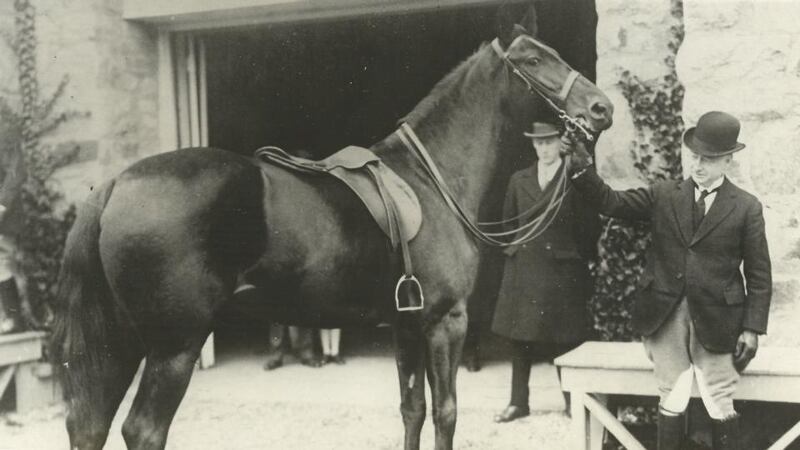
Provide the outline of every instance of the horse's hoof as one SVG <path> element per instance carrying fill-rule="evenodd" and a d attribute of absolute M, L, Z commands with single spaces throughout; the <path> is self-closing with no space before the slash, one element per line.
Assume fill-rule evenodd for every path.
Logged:
<path fill-rule="evenodd" d="M 284 364 L 283 363 L 282 359 L 272 359 L 274 360 L 269 360 L 263 365 L 264 370 L 270 371 L 278 368 L 282 366 Z"/>

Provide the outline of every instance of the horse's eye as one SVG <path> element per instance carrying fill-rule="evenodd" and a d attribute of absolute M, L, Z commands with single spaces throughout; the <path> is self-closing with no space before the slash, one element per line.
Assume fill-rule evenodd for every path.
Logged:
<path fill-rule="evenodd" d="M 532 56 L 528 58 L 528 62 L 532 65 L 538 65 L 541 61 L 542 60 L 538 57 L 536 56 Z"/>

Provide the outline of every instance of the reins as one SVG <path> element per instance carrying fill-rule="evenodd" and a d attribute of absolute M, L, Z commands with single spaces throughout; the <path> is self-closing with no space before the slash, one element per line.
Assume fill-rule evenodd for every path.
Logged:
<path fill-rule="evenodd" d="M 399 138 L 417 159 L 425 170 L 447 205 L 469 232 L 480 241 L 496 247 L 506 247 L 524 244 L 535 239 L 543 233 L 556 217 L 565 196 L 570 188 L 567 182 L 566 170 L 562 170 L 557 180 L 553 194 L 550 198 L 544 211 L 528 223 L 512 230 L 501 232 L 487 232 L 481 229 L 480 225 L 498 225 L 507 223 L 526 216 L 539 207 L 537 205 L 517 217 L 500 222 L 484 223 L 474 223 L 453 195 L 427 150 L 411 127 L 404 122 L 396 132 Z M 524 233 L 520 236 L 510 241 L 503 241 L 496 238 Z"/>
<path fill-rule="evenodd" d="M 542 207 L 545 202 L 540 202 L 515 217 L 493 222 L 474 222 L 456 199 L 424 145 L 409 124 L 403 122 L 395 133 L 425 170 L 447 205 L 469 232 L 480 241 L 496 247 L 508 247 L 524 244 L 537 238 L 550 226 L 560 210 L 564 199 L 570 188 L 567 178 L 567 169 L 569 162 L 569 155 L 566 156 L 552 193 L 541 213 L 536 215 L 536 211 Z M 574 134 L 580 131 L 587 141 L 594 141 L 594 136 L 577 119 L 570 116 L 542 92 L 549 90 L 534 79 L 529 80 L 509 58 L 507 52 L 502 50 L 496 38 L 491 44 L 496 53 L 511 71 L 522 79 L 530 91 L 542 97 L 563 122 L 567 133 Z M 557 96 L 560 101 L 564 102 L 576 80 L 581 76 L 576 70 L 571 71 Z M 516 222 L 531 215 L 535 215 L 529 222 L 510 230 L 495 232 L 482 231 L 481 226 L 498 226 Z M 533 39 L 526 36 L 520 36 L 508 47 L 510 48 L 520 39 Z M 518 236 L 509 241 L 497 239 L 508 236 Z"/>

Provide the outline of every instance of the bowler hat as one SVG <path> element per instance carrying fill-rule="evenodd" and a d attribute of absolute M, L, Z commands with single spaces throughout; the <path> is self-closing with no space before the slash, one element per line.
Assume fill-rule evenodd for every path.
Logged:
<path fill-rule="evenodd" d="M 534 122 L 532 125 L 532 130 L 529 132 L 524 132 L 524 136 L 535 138 L 542 138 L 560 135 L 558 129 L 552 124 L 544 122 Z"/>
<path fill-rule="evenodd" d="M 728 113 L 717 111 L 710 111 L 701 116 L 696 127 L 689 128 L 683 135 L 683 143 L 695 153 L 703 156 L 712 157 L 724 156 L 739 151 L 746 145 L 737 141 L 740 129 L 740 121 Z"/>

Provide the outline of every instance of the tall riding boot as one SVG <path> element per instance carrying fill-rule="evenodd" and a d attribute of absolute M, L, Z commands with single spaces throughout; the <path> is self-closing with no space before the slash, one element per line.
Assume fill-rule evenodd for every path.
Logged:
<path fill-rule="evenodd" d="M 714 450 L 741 450 L 740 437 L 739 416 L 737 415 L 724 420 L 712 420 L 712 441 Z"/>
<path fill-rule="evenodd" d="M 660 411 L 658 416 L 657 445 L 658 450 L 680 450 L 684 448 L 683 445 L 685 440 L 686 434 L 685 415 L 681 414 L 676 416 L 664 414 Z"/>
<path fill-rule="evenodd" d="M 11 333 L 21 331 L 22 327 L 21 304 L 21 300 L 15 279 L 13 277 L 1 282 L 0 283 L 0 334 Z"/>

